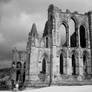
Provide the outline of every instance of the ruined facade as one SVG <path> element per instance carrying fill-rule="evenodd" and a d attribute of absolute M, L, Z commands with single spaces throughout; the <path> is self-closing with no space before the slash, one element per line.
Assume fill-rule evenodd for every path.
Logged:
<path fill-rule="evenodd" d="M 26 58 L 27 52 L 25 51 L 19 51 L 15 48 L 16 49 L 12 50 L 12 73 L 11 71 L 12 75 L 11 73 L 12 77 L 11 75 L 11 80 L 14 80 L 14 84 L 16 84 L 16 82 L 21 83 L 19 84 L 24 84 L 26 77 L 26 69 L 27 71 L 26 66 L 26 62 L 27 62 Z"/>
<path fill-rule="evenodd" d="M 86 14 L 80 14 L 77 12 L 71 12 L 68 10 L 65 11 L 67 12 L 64 12 L 57 7 L 53 5 L 50 5 L 48 9 L 48 19 L 45 25 L 45 26 L 42 37 L 41 38 L 37 32 L 36 26 L 34 23 L 30 32 L 29 32 L 27 45 L 26 50 L 26 64 L 25 83 L 26 85 L 32 87 L 32 86 L 37 87 L 47 86 L 51 85 L 74 84 L 90 84 L 92 79 L 92 12 L 84 13 Z M 69 26 L 70 21 L 73 21 L 74 23 L 74 31 L 71 30 L 70 25 Z M 62 28 L 61 29 L 62 25 L 65 30 L 65 38 L 63 38 L 64 36 L 62 35 L 63 30 L 61 30 Z M 66 41 L 61 41 L 62 39 Z"/>

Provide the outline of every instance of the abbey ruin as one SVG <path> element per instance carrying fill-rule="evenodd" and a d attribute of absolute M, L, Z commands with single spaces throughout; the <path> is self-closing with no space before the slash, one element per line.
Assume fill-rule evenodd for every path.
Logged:
<path fill-rule="evenodd" d="M 39 36 L 36 26 L 36 24 L 33 24 L 32 28 L 28 35 L 28 40 L 26 48 L 26 52 L 22 51 L 13 50 L 13 62 L 12 64 L 15 70 L 14 75 L 16 76 L 14 77 L 13 77 L 15 81 L 21 81 L 25 84 L 24 85 L 31 87 L 40 87 L 53 85 L 78 84 L 92 84 L 92 12 L 90 11 L 84 14 L 81 14 L 77 12 L 71 12 L 68 10 L 65 11 L 67 12 L 64 12 L 60 9 L 57 7 L 53 5 L 50 5 L 48 9 L 48 18 L 46 22 L 42 37 Z M 74 23 L 73 24 L 73 27 L 70 26 L 70 22 Z"/>

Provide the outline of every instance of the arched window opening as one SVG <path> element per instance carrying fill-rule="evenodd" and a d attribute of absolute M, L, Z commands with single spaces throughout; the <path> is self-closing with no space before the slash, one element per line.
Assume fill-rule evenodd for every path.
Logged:
<path fill-rule="evenodd" d="M 17 64 L 16 69 L 17 67 L 16 76 L 16 81 L 20 81 L 21 79 L 21 70 L 22 66 L 21 62 L 17 62 Z"/>
<path fill-rule="evenodd" d="M 76 75 L 76 61 L 74 53 L 72 56 L 72 75 Z"/>
<path fill-rule="evenodd" d="M 25 72 L 24 70 L 23 77 L 23 84 L 25 81 Z"/>
<path fill-rule="evenodd" d="M 45 57 L 42 62 L 42 71 L 39 73 L 46 74 L 46 62 Z"/>
<path fill-rule="evenodd" d="M 87 57 L 84 53 L 83 58 L 83 63 L 84 75 L 87 75 Z"/>
<path fill-rule="evenodd" d="M 59 29 L 58 32 L 57 39 L 59 43 L 58 45 L 61 46 L 65 44 L 66 42 L 66 28 L 64 24 L 62 24 Z"/>
<path fill-rule="evenodd" d="M 63 61 L 64 63 L 63 58 L 63 54 L 61 52 L 60 57 L 60 74 L 61 74 L 65 73 L 62 71 L 64 70 L 63 67 L 64 69 L 63 65 Z"/>
<path fill-rule="evenodd" d="M 21 62 L 17 62 L 17 66 L 15 67 L 20 68 L 22 67 L 22 66 Z"/>
<path fill-rule="evenodd" d="M 16 75 L 16 81 L 20 81 L 21 79 L 21 71 L 19 70 L 17 70 Z"/>
<path fill-rule="evenodd" d="M 77 45 L 76 32 L 75 27 L 75 23 L 74 19 L 70 19 L 69 24 L 69 28 L 70 40 L 70 46 L 72 47 L 76 47 Z"/>
<path fill-rule="evenodd" d="M 84 26 L 81 25 L 80 28 L 80 46 L 83 48 L 87 47 L 86 46 L 86 39 L 85 34 L 85 30 Z"/>
<path fill-rule="evenodd" d="M 46 37 L 46 48 L 48 48 L 48 37 Z"/>

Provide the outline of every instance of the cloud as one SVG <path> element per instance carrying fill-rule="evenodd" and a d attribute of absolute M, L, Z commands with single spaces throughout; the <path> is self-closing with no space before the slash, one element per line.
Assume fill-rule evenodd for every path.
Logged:
<path fill-rule="evenodd" d="M 45 22 L 46 18 L 44 17 L 42 16 L 44 15 L 38 14 L 28 14 L 24 12 L 22 12 L 19 16 L 15 16 L 8 18 L 2 17 L 1 26 L 0 28 L 2 33 L 3 33 L 3 34 L 5 38 L 6 39 L 10 42 L 12 43 L 13 41 L 13 43 L 18 41 L 19 42 L 20 41 L 27 40 L 27 38 L 28 34 L 31 29 L 32 24 L 33 24 L 35 21 L 37 26 L 38 32 L 38 33 L 42 32 L 44 28 L 44 25 L 42 25 L 46 23 Z"/>
<path fill-rule="evenodd" d="M 7 3 L 11 1 L 12 0 L 0 0 L 0 3 Z"/>
<path fill-rule="evenodd" d="M 61 11 L 63 11 L 68 8 L 69 9 L 72 11 L 74 11 L 76 10 L 83 13 L 83 12 L 87 12 L 87 11 L 92 9 L 92 0 L 0 0 L 0 61 L 4 61 L 12 59 L 9 57 L 11 56 L 10 53 L 13 47 L 15 46 L 19 49 L 25 49 L 26 47 L 27 40 L 28 38 L 28 34 L 31 29 L 33 23 L 36 23 L 38 34 L 42 33 L 45 25 L 45 23 L 47 19 L 48 15 L 47 13 L 48 7 L 51 4 L 53 4 L 57 6 L 63 10 Z"/>
<path fill-rule="evenodd" d="M 5 41 L 5 39 L 1 33 L 0 35 L 0 43 L 6 42 Z"/>
<path fill-rule="evenodd" d="M 15 47 L 19 50 L 24 50 L 25 52 L 26 48 L 26 42 L 20 42 L 15 44 L 14 43 L 13 48 Z"/>

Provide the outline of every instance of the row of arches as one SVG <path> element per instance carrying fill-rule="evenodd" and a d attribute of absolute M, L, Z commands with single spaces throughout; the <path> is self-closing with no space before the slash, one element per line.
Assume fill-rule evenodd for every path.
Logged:
<path fill-rule="evenodd" d="M 79 68 L 80 64 L 79 66 L 79 60 L 78 62 L 77 57 L 75 53 L 73 53 L 71 57 L 71 63 L 72 71 L 72 75 L 78 75 L 79 73 Z M 83 69 L 84 75 L 87 75 L 88 73 L 88 57 L 87 53 L 84 53 L 83 56 Z M 60 57 L 60 74 L 64 74 L 64 63 L 65 61 L 64 60 L 64 56 L 61 52 Z M 68 61 L 67 60 L 67 62 L 68 62 Z"/>
<path fill-rule="evenodd" d="M 79 75 L 79 65 L 80 67 L 78 59 L 76 52 L 74 52 L 73 54 L 72 52 L 71 59 L 71 63 L 72 71 L 72 75 Z M 84 51 L 82 59 L 83 61 L 83 69 L 84 75 L 87 75 L 88 73 L 88 53 Z M 64 65 L 66 61 L 65 62 L 65 58 L 64 60 L 65 56 L 63 52 L 62 54 L 61 52 L 59 60 L 60 61 L 59 65 L 60 67 L 59 68 L 60 74 L 65 74 L 64 69 L 65 69 L 65 65 Z M 42 63 L 42 69 L 40 73 L 45 74 L 46 74 L 46 70 L 47 66 L 46 68 L 47 63 L 46 58 L 43 58 Z M 68 60 L 67 62 L 69 62 Z M 66 66 L 66 68 L 67 68 L 67 67 Z"/>
<path fill-rule="evenodd" d="M 88 34 L 86 25 L 82 24 L 79 26 L 77 22 L 76 23 L 75 19 L 71 18 L 69 21 L 68 25 L 67 22 L 63 21 L 60 26 L 58 30 L 59 30 L 59 42 L 60 46 L 66 43 L 68 44 L 66 45 L 69 45 L 71 47 L 77 47 L 78 43 L 80 46 L 80 47 L 85 48 L 87 44 L 86 45 L 87 42 L 86 41 L 88 38 L 87 39 L 88 35 L 87 37 Z"/>

